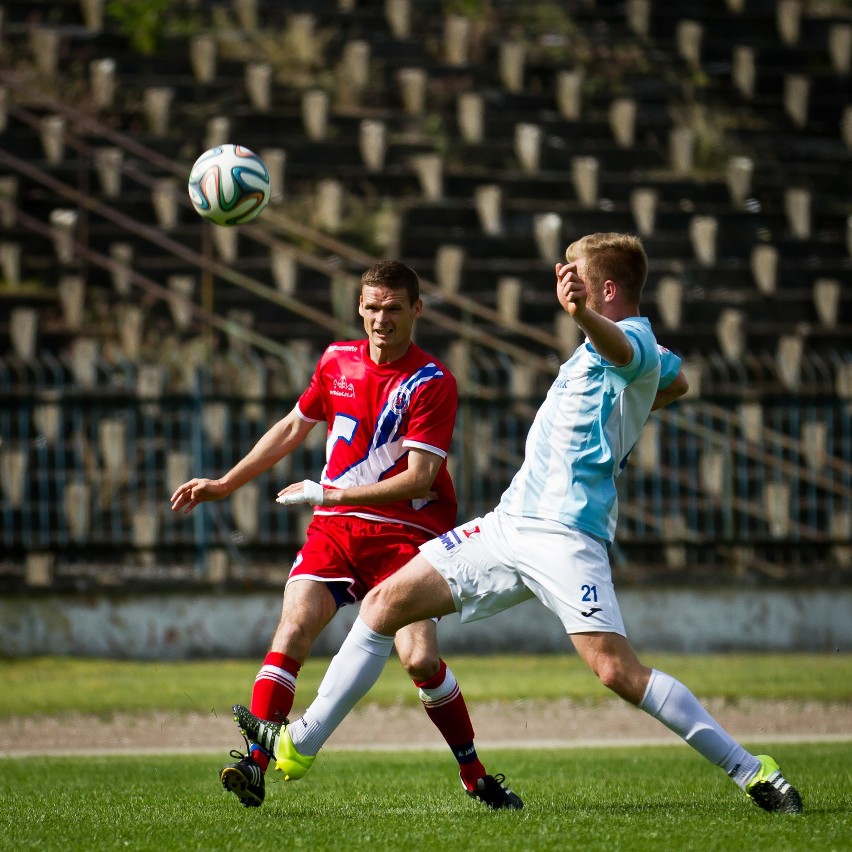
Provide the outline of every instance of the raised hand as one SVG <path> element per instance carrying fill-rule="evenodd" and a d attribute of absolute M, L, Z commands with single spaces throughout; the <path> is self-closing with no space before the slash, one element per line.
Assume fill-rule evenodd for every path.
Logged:
<path fill-rule="evenodd" d="M 561 305 L 572 317 L 584 310 L 588 294 L 585 282 L 579 276 L 576 262 L 566 264 L 556 263 L 555 270 L 557 279 L 556 288 L 557 298 Z"/>

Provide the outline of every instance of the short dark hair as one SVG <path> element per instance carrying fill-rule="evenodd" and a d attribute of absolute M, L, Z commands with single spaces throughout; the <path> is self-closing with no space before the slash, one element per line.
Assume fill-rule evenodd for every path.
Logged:
<path fill-rule="evenodd" d="M 413 269 L 398 261 L 382 261 L 375 264 L 364 271 L 361 277 L 361 286 L 384 287 L 394 290 L 404 289 L 412 306 L 420 299 L 419 277 Z"/>
<path fill-rule="evenodd" d="M 585 274 L 590 284 L 600 286 L 608 279 L 613 281 L 623 289 L 631 302 L 638 306 L 647 275 L 648 263 L 646 252 L 640 238 L 635 235 L 611 232 L 590 234 L 575 241 L 566 249 L 566 259 L 571 262 L 582 256 L 585 260 Z"/>

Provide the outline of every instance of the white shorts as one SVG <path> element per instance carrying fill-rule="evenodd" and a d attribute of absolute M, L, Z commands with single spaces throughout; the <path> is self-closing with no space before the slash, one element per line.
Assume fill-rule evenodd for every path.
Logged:
<path fill-rule="evenodd" d="M 420 551 L 447 581 L 463 623 L 494 615 L 534 596 L 560 618 L 568 634 L 588 632 L 607 632 L 627 636 L 616 598 L 606 546 L 597 539 L 561 524 L 509 515 L 496 510 L 454 529 L 420 546 Z"/>

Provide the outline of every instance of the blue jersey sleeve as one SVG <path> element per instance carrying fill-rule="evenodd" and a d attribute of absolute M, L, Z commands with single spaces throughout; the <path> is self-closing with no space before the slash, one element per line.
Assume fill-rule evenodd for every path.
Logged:
<path fill-rule="evenodd" d="M 614 372 L 619 374 L 628 381 L 632 381 L 635 377 L 642 374 L 656 364 L 656 353 L 654 352 L 655 340 L 649 324 L 646 322 L 629 319 L 618 322 L 618 324 L 627 336 L 633 348 L 634 357 L 629 364 L 612 368 Z"/>
<path fill-rule="evenodd" d="M 660 356 L 661 366 L 661 370 L 658 388 L 662 390 L 669 386 L 677 376 L 679 372 L 681 364 L 681 358 L 666 348 L 658 344 L 658 349 Z"/>

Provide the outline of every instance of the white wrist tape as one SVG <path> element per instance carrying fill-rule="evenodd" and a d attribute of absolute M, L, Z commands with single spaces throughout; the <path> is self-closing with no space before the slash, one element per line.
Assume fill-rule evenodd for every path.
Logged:
<path fill-rule="evenodd" d="M 324 490 L 321 484 L 311 480 L 306 480 L 302 482 L 303 489 L 301 493 L 296 492 L 290 494 L 280 495 L 275 501 L 283 505 L 308 504 L 322 506 L 324 498 Z"/>
<path fill-rule="evenodd" d="M 305 480 L 303 484 L 305 499 L 309 504 L 321 506 L 324 500 L 324 489 L 320 483 L 310 480 Z"/>

